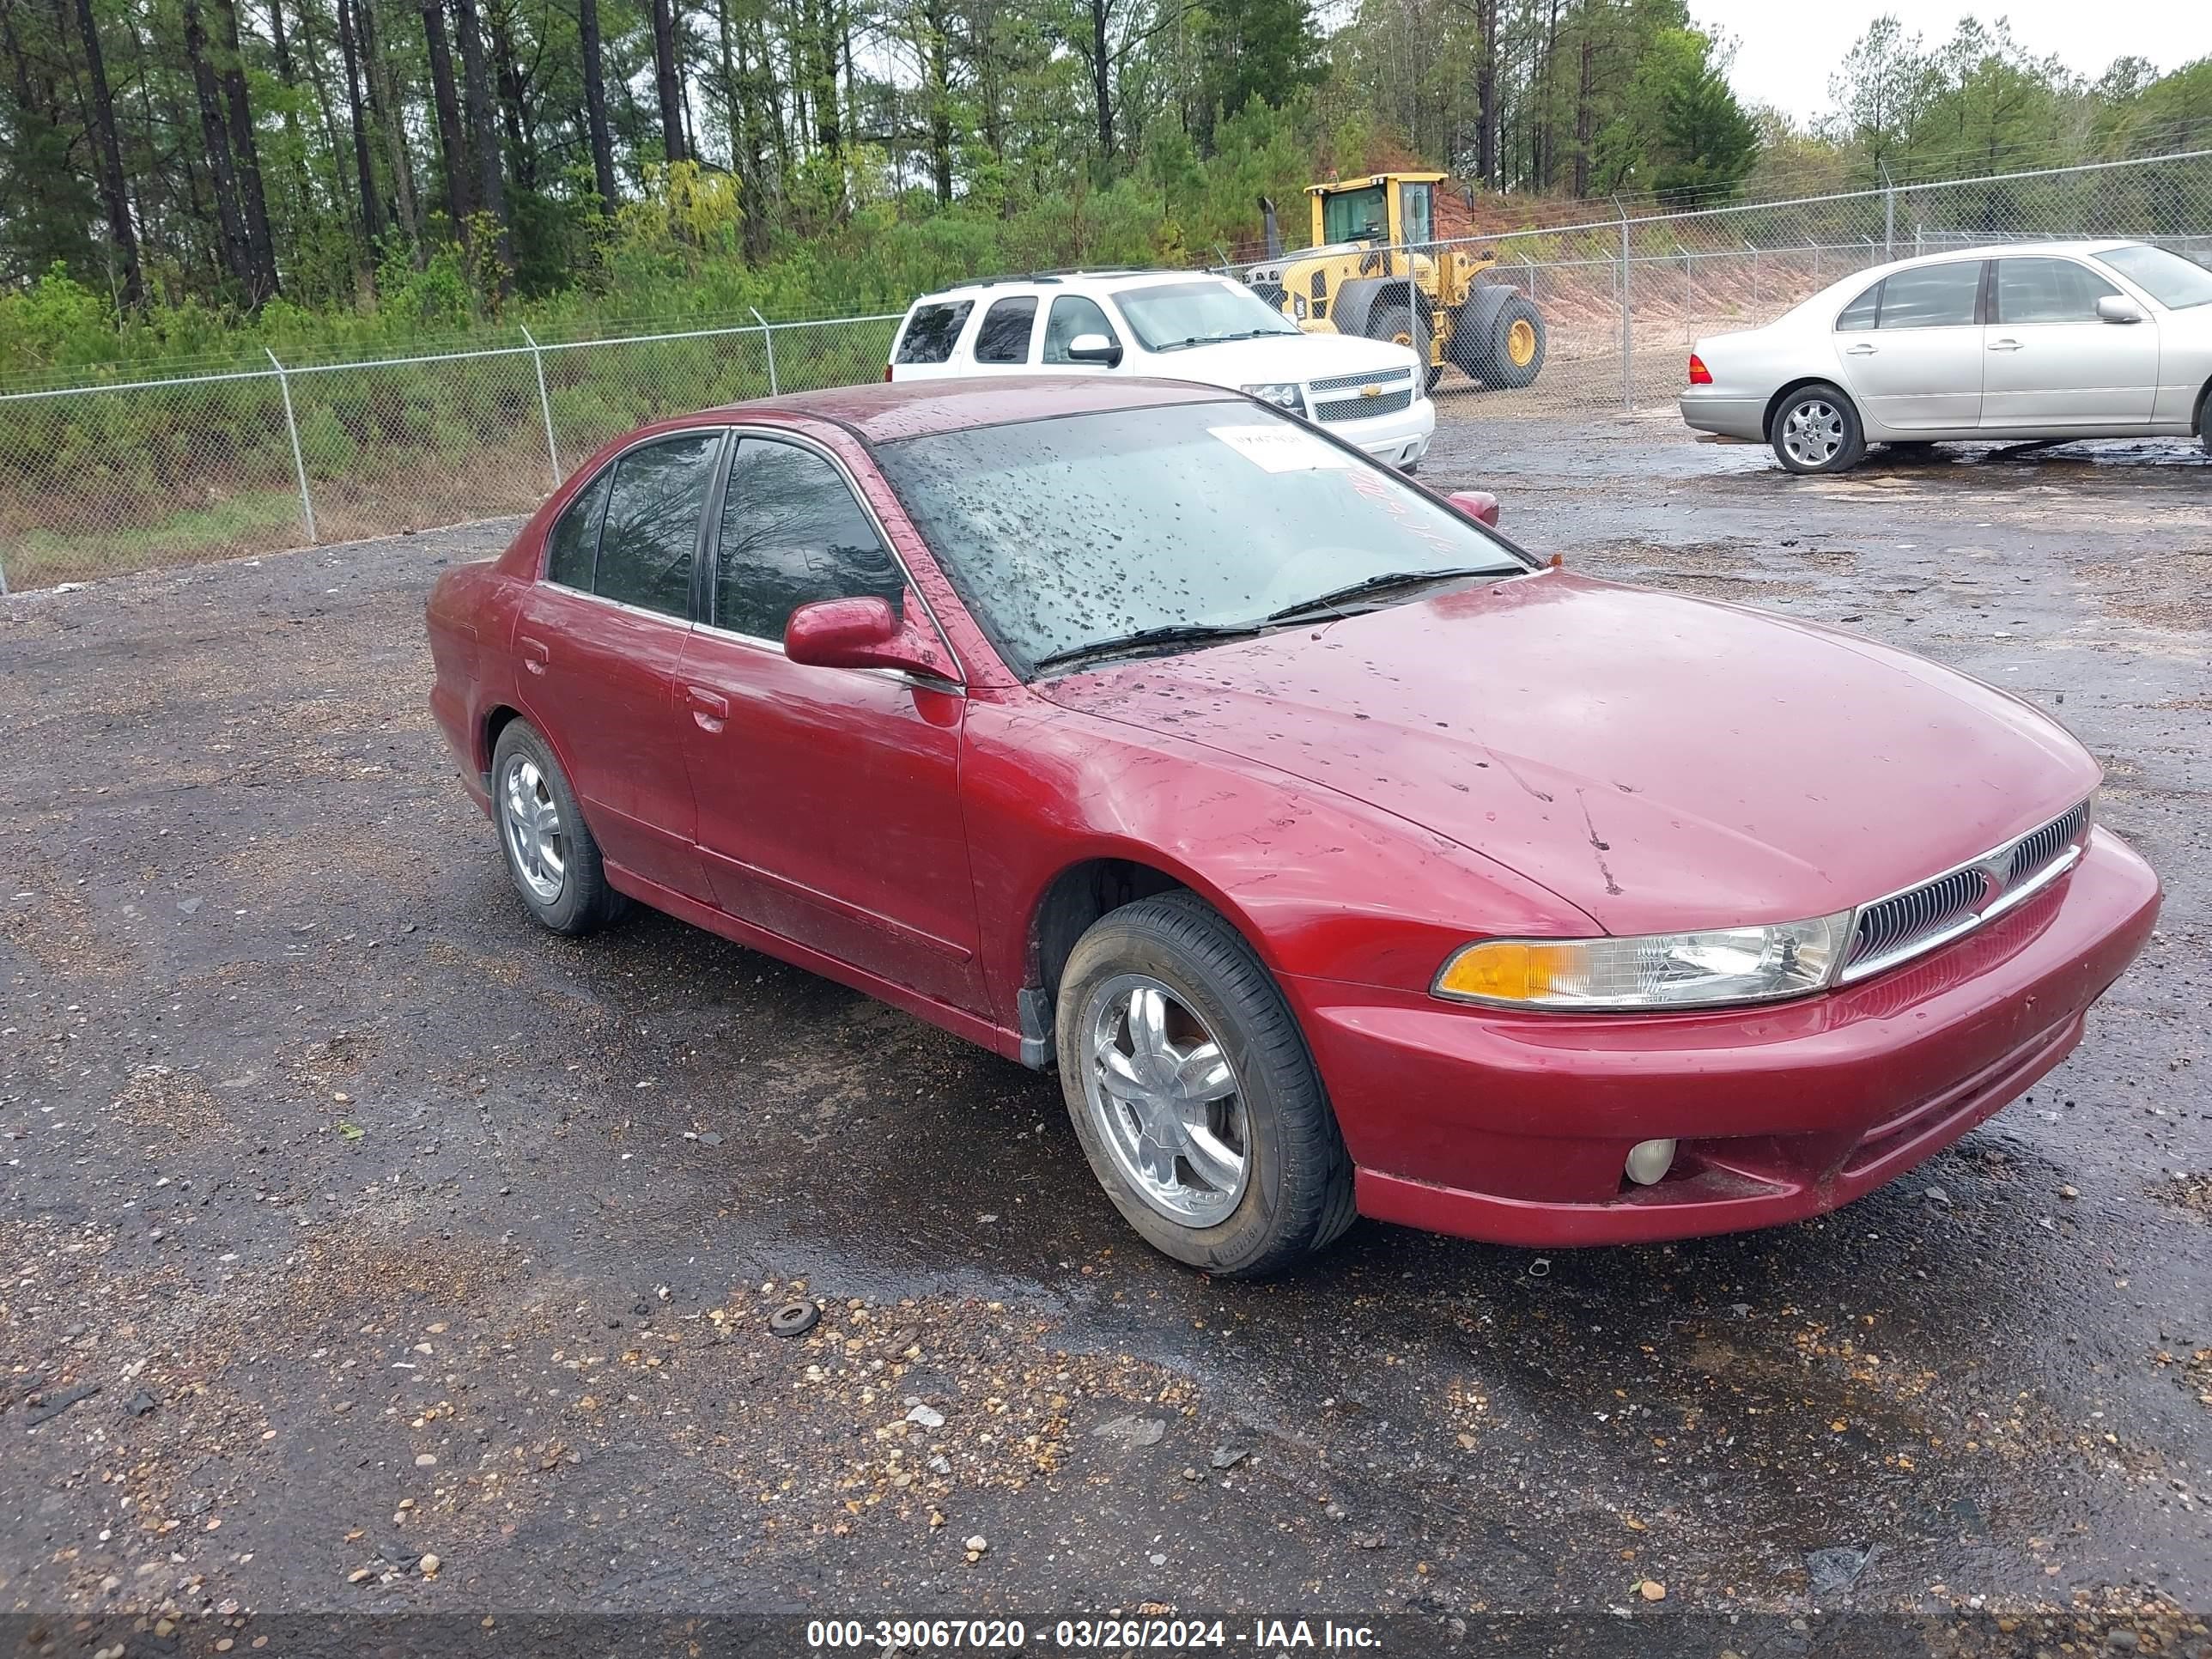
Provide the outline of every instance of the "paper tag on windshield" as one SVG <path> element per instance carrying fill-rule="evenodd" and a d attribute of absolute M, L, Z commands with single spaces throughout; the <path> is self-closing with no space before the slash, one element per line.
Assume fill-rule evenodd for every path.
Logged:
<path fill-rule="evenodd" d="M 1319 437 L 1286 422 L 1279 423 L 1213 427 L 1207 429 L 1212 435 L 1265 471 L 1273 473 L 1348 467 L 1351 458 Z"/>

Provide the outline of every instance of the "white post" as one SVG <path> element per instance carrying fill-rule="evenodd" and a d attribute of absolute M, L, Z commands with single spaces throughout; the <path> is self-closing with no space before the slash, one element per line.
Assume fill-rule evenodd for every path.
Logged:
<path fill-rule="evenodd" d="M 1692 310 L 1693 307 L 1692 257 L 1690 251 L 1685 250 L 1684 315 L 1685 344 L 1693 343 Z"/>
<path fill-rule="evenodd" d="M 289 389 L 289 377 L 283 367 L 269 348 L 264 349 L 277 375 L 295 468 L 295 472 L 309 545 L 318 544 L 319 539 L 301 443 Z"/>
<path fill-rule="evenodd" d="M 750 311 L 760 325 L 763 335 L 772 396 L 781 396 L 772 329 L 756 307 L 749 307 Z"/>
<path fill-rule="evenodd" d="M 526 325 L 519 325 L 532 353 L 543 419 L 555 486 L 557 489 L 563 482 L 563 472 L 558 452 L 543 362 L 542 350 Z"/>

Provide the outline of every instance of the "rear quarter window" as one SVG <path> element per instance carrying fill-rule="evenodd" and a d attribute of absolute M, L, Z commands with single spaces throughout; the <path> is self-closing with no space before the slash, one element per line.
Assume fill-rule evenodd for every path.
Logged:
<path fill-rule="evenodd" d="M 909 317 L 893 361 L 903 364 L 934 364 L 949 361 L 972 307 L 972 301 L 929 303 L 917 307 Z"/>

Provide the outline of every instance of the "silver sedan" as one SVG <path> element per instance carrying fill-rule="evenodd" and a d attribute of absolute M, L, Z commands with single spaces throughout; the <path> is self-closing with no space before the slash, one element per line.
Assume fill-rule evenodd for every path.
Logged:
<path fill-rule="evenodd" d="M 1771 444 L 1783 465 L 1796 473 L 1835 473 L 1857 464 L 1870 442 L 1908 446 L 1960 440 L 2019 441 L 2197 434 L 2212 447 L 2212 270 L 2162 247 L 2131 241 L 2033 243 L 1925 257 L 1863 270 L 1821 291 L 1767 326 L 1698 339 L 1689 362 L 1690 385 L 1679 398 L 1683 420 L 1700 431 Z"/>

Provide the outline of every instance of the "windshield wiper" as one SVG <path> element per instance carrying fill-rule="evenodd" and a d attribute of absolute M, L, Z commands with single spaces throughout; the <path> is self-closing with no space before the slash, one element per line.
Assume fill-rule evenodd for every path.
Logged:
<path fill-rule="evenodd" d="M 1228 639 L 1253 637 L 1264 630 L 1261 624 L 1171 623 L 1153 626 L 1062 649 L 1035 659 L 1031 665 L 1033 672 L 1084 660 L 1139 651 L 1155 646 L 1210 642 Z"/>
<path fill-rule="evenodd" d="M 1263 337 L 1273 337 L 1294 331 L 1271 329 L 1266 330 L 1254 330 L 1216 335 L 1188 337 L 1179 341 L 1153 348 L 1157 351 L 1164 352 L 1195 346 L 1233 342 Z"/>
<path fill-rule="evenodd" d="M 1459 577 L 1511 574 L 1511 568 L 1494 567 L 1447 567 L 1419 571 L 1382 573 L 1269 613 L 1266 620 L 1271 623 L 1297 619 L 1310 613 L 1327 612 L 1348 602 L 1382 594 L 1395 589 L 1420 586 Z"/>

